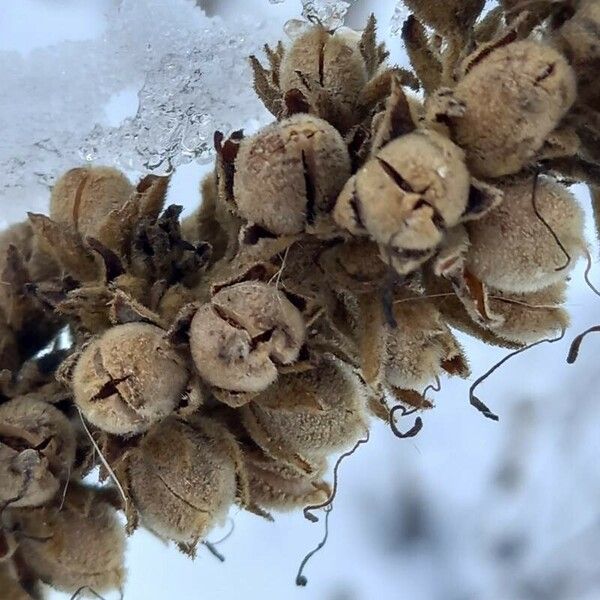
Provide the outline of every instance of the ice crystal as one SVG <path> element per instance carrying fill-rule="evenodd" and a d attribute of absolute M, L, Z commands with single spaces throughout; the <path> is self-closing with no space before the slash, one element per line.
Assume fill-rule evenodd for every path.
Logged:
<path fill-rule="evenodd" d="M 302 15 L 307 19 L 319 20 L 323 25 L 329 29 L 335 29 L 343 25 L 345 16 L 352 1 L 338 0 L 302 0 L 303 8 Z"/>

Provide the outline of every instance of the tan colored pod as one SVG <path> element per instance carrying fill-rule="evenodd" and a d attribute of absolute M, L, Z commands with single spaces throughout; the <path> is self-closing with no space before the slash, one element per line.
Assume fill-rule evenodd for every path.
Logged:
<path fill-rule="evenodd" d="M 211 301 L 201 306 L 193 318 L 190 330 L 190 346 L 195 365 L 201 377 L 208 383 L 216 387 L 236 392 L 257 392 L 265 389 L 277 379 L 277 366 L 293 363 L 297 359 L 305 338 L 305 325 L 300 311 L 275 287 L 254 280 L 226 287 L 213 296 Z"/>
<path fill-rule="evenodd" d="M 556 235 L 571 257 L 569 265 L 561 270 L 566 263 L 566 258 L 550 231 L 535 213 L 532 201 L 534 185 L 532 177 L 502 186 L 505 196 L 504 202 L 481 219 L 467 225 L 471 243 L 467 256 L 467 269 L 490 287 L 507 292 L 525 293 L 536 291 L 563 280 L 584 251 L 583 212 L 573 195 L 562 185 L 547 177 L 539 177 L 535 200 L 539 213 Z"/>
<path fill-rule="evenodd" d="M 169 415 L 177 406 L 189 380 L 189 374 L 184 361 L 170 346 L 165 337 L 165 332 L 157 326 L 137 322 L 114 326 L 85 348 L 74 369 L 72 383 L 75 402 L 89 422 L 107 432 L 118 435 L 136 434 L 145 431 L 154 423 Z"/>
<path fill-rule="evenodd" d="M 100 232 L 104 219 L 111 211 L 121 208 L 130 197 L 135 189 L 124 175 L 116 169 L 109 167 L 80 167 L 69 170 L 57 180 L 53 188 L 50 201 L 50 216 L 54 221 L 72 226 L 84 236 L 96 237 Z"/>
<path fill-rule="evenodd" d="M 279 86 L 283 95 L 293 90 L 298 89 L 315 104 L 316 113 L 342 131 L 346 130 L 354 121 L 353 114 L 357 99 L 368 79 L 367 67 L 359 45 L 360 37 L 345 35 L 341 32 L 330 32 L 320 25 L 315 25 L 304 34 L 298 37 L 284 55 L 279 74 Z"/>
<path fill-rule="evenodd" d="M 330 453 L 351 446 L 364 432 L 366 425 L 363 389 L 357 377 L 347 365 L 331 357 L 323 356 L 321 361 L 314 369 L 301 373 L 281 375 L 276 383 L 254 398 L 253 402 L 241 409 L 243 422 L 250 436 L 269 456 L 287 463 L 306 472 L 315 472 L 313 461 Z"/>
<path fill-rule="evenodd" d="M 366 233 L 381 246 L 391 250 L 428 251 L 438 245 L 443 237 L 445 229 L 456 225 L 467 208 L 470 186 L 470 177 L 464 162 L 464 155 L 460 148 L 436 132 L 419 130 L 396 139 L 386 145 L 360 169 L 354 178 L 348 183 L 339 197 L 334 212 L 334 218 L 340 226 L 355 234 Z"/>
<path fill-rule="evenodd" d="M 552 337 L 569 326 L 569 316 L 566 310 L 560 306 L 565 300 L 567 284 L 564 280 L 549 287 L 536 292 L 532 292 L 525 294 L 508 294 L 489 289 L 491 311 L 503 317 L 502 325 L 493 328 L 493 333 L 511 342 L 527 345 L 543 339 Z"/>
<path fill-rule="evenodd" d="M 466 151 L 468 166 L 474 175 L 482 177 L 496 177 L 516 173 L 533 160 L 550 132 L 555 129 L 576 98 L 576 83 L 574 73 L 563 56 L 551 47 L 535 41 L 519 41 L 497 49 L 474 64 L 455 88 L 456 99 L 464 103 L 466 108 L 464 115 L 452 120 L 453 139 Z"/>
<path fill-rule="evenodd" d="M 294 234 L 328 225 L 328 216 L 343 185 L 350 176 L 350 160 L 346 146 L 340 134 L 328 122 L 310 115 L 300 114 L 268 126 L 254 136 L 242 140 L 235 163 L 234 196 L 240 217 L 263 227 L 274 234 Z"/>
<path fill-rule="evenodd" d="M 71 593 L 86 585 L 99 593 L 121 588 L 124 582 L 125 570 L 124 565 L 125 533 L 114 508 L 100 497 L 95 489 L 71 482 L 62 507 L 55 505 L 41 508 L 19 509 L 11 511 L 9 518 L 17 529 L 21 556 L 28 567 L 43 581 L 60 591 Z"/>
<path fill-rule="evenodd" d="M 234 438 L 221 426 L 211 421 L 198 419 L 193 426 L 171 416 L 151 429 L 137 448 L 127 458 L 129 492 L 143 525 L 162 537 L 183 543 L 194 543 L 203 538 L 212 527 L 223 520 L 236 496 L 236 444 Z"/>
<path fill-rule="evenodd" d="M 244 463 L 248 477 L 250 498 L 252 503 L 266 510 L 285 511 L 290 511 L 325 502 L 331 493 L 330 486 L 321 479 L 326 469 L 326 462 L 323 458 L 315 463 L 315 472 L 311 474 L 302 473 L 282 462 L 272 459 L 260 451 L 256 450 L 244 449 Z"/>
<path fill-rule="evenodd" d="M 0 496 L 0 503 L 9 502 L 11 507 L 39 506 L 51 500 L 68 479 L 75 460 L 76 445 L 75 434 L 68 419 L 55 407 L 40 400 L 24 397 L 18 397 L 0 405 Z"/>
<path fill-rule="evenodd" d="M 397 323 L 397 328 L 388 328 L 385 349 L 382 357 L 385 381 L 389 385 L 397 388 L 421 391 L 443 373 L 465 377 L 469 375 L 468 363 L 462 349 L 447 325 L 439 311 L 431 301 L 412 295 L 401 298 L 394 304 L 393 313 Z"/>
<path fill-rule="evenodd" d="M 573 17 L 567 21 L 556 33 L 554 39 L 558 47 L 564 54 L 576 73 L 578 86 L 578 100 L 596 110 L 600 110 L 600 90 L 598 84 L 598 71 L 600 64 L 600 4 L 595 0 L 580 0 L 577 4 L 577 9 Z"/>

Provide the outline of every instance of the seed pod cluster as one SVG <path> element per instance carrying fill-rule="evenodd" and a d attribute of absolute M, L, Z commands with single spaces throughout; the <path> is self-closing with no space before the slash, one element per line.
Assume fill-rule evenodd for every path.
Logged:
<path fill-rule="evenodd" d="M 314 22 L 288 46 L 267 47 L 268 70 L 252 57 L 255 90 L 276 119 L 252 136 L 215 134 L 216 168 L 201 184 L 202 204 L 185 220 L 178 205 L 164 206 L 169 178 L 146 176 L 134 185 L 112 167 L 75 167 L 55 183 L 48 216 L 35 214 L 0 235 L 0 582 L 16 597 L 40 596 L 39 581 L 70 592 L 86 586 L 98 592 L 123 587 L 124 535 L 141 525 L 191 555 L 234 505 L 260 515 L 331 503 L 337 485 L 327 483 L 330 460 L 363 442 L 372 415 L 386 420 L 399 438 L 417 434 L 422 419 L 403 435 L 393 414 L 433 407 L 424 393 L 447 376 L 469 377 L 468 359 L 450 327 L 457 328 L 487 344 L 519 349 L 564 331 L 570 319 L 563 303 L 574 264 L 587 251 L 582 210 L 564 182 L 576 180 L 600 189 L 600 117 L 595 95 L 597 2 L 539 1 L 525 14 L 519 2 L 502 2 L 502 8 L 482 15 L 483 1 L 405 0 L 412 11 L 401 32 L 412 64 L 410 70 L 389 65 L 372 17 L 363 32 L 331 31 Z M 100 466 L 99 486 L 89 487 L 80 480 Z M 62 327 L 69 329 L 68 349 L 57 335 Z M 126 527 L 116 517 L 117 509 L 125 511 Z M 418 98 L 406 88 L 423 90 Z"/>

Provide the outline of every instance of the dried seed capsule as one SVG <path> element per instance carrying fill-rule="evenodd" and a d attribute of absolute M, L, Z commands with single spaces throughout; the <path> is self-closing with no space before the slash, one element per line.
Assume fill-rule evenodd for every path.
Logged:
<path fill-rule="evenodd" d="M 353 114 L 359 94 L 367 82 L 368 74 L 364 58 L 360 50 L 360 37 L 347 35 L 340 32 L 330 32 L 320 25 L 316 25 L 297 38 L 284 56 L 279 73 L 280 88 L 284 96 L 292 90 L 300 90 L 315 108 L 318 114 L 343 132 L 354 123 Z"/>
<path fill-rule="evenodd" d="M 201 306 L 192 320 L 190 332 L 190 347 L 197 370 L 205 381 L 216 387 L 238 392 L 258 392 L 272 384 L 277 377 L 277 364 L 291 364 L 297 359 L 305 337 L 305 325 L 300 311 L 276 288 L 260 282 L 243 282 L 225 288 L 213 296 L 210 302 Z"/>
<path fill-rule="evenodd" d="M 465 377 L 469 375 L 468 363 L 462 349 L 433 303 L 417 296 L 407 295 L 394 303 L 393 311 L 397 324 L 396 328 L 388 329 L 383 359 L 385 382 L 394 387 L 421 391 L 442 373 L 455 374 Z"/>
<path fill-rule="evenodd" d="M 455 89 L 456 98 L 467 106 L 464 115 L 452 120 L 453 137 L 458 144 L 466 150 L 468 166 L 475 175 L 483 177 L 497 177 L 518 172 L 527 164 L 532 161 L 548 135 L 555 128 L 574 102 L 576 94 L 575 74 L 564 57 L 555 50 L 543 44 L 532 41 L 520 41 L 497 49 L 473 65 Z"/>
<path fill-rule="evenodd" d="M 295 469 L 282 462 L 270 458 L 260 451 L 247 448 L 244 452 L 244 464 L 248 474 L 250 498 L 252 503 L 267 510 L 289 511 L 314 504 L 319 504 L 326 501 L 330 494 L 330 486 L 321 479 L 326 469 L 326 461 L 322 459 L 316 461 L 314 467 L 316 471 L 312 474 L 300 473 Z"/>
<path fill-rule="evenodd" d="M 125 539 L 123 528 L 113 507 L 99 497 L 97 491 L 72 482 L 69 486 L 62 509 L 57 506 L 12 510 L 9 518 L 17 529 L 21 556 L 29 568 L 43 581 L 60 591 L 73 592 L 84 586 L 88 586 L 99 593 L 120 588 L 123 584 Z"/>
<path fill-rule="evenodd" d="M 442 240 L 445 229 L 457 224 L 467 209 L 470 186 L 470 177 L 464 162 L 463 152 L 453 143 L 434 131 L 416 131 L 394 140 L 377 152 L 346 185 L 339 197 L 334 212 L 334 218 L 339 225 L 356 235 L 367 234 L 382 247 L 382 257 L 394 262 L 394 254 L 416 253 L 422 262 L 431 256 L 433 250 Z"/>
<path fill-rule="evenodd" d="M 523 293 L 536 291 L 563 280 L 585 248 L 582 210 L 573 196 L 567 189 L 550 178 L 540 177 L 535 190 L 535 204 L 539 213 L 548 226 L 536 215 L 533 202 L 534 183 L 530 177 L 502 187 L 505 197 L 504 203 L 478 221 L 467 224 L 471 243 L 467 256 L 467 269 L 490 287 L 507 292 Z M 567 259 L 548 227 L 553 231 L 571 258 L 566 267 Z"/>
<path fill-rule="evenodd" d="M 50 203 L 50 217 L 55 221 L 73 226 L 84 236 L 96 237 L 100 231 L 105 217 L 112 211 L 123 206 L 134 191 L 134 187 L 120 171 L 109 167 L 82 167 L 72 169 L 58 179 L 52 191 Z"/>
<path fill-rule="evenodd" d="M 581 0 L 573 17 L 567 21 L 556 33 L 555 40 L 558 47 L 565 55 L 577 75 L 578 91 L 578 100 L 597 110 L 600 110 L 600 92 L 597 81 L 598 66 L 600 62 L 600 4 L 595 0 Z"/>
<path fill-rule="evenodd" d="M 542 290 L 525 294 L 508 294 L 489 289 L 490 309 L 503 318 L 502 324 L 493 328 L 493 333 L 511 342 L 527 345 L 545 338 L 549 338 L 569 326 L 569 317 L 567 311 L 559 306 L 565 301 L 566 282 L 562 281 Z"/>
<path fill-rule="evenodd" d="M 227 430 L 212 421 L 198 419 L 192 425 L 171 417 L 152 428 L 133 452 L 127 457 L 127 468 L 130 494 L 144 526 L 165 538 L 184 543 L 194 543 L 203 538 L 212 527 L 223 520 L 236 496 L 237 449 L 235 440 Z"/>
<path fill-rule="evenodd" d="M 288 119 L 268 126 L 254 136 L 245 139 L 241 142 L 235 165 L 234 195 L 239 213 L 244 219 L 255 223 L 276 234 L 292 234 L 313 230 L 326 225 L 337 196 L 350 175 L 350 159 L 342 137 L 329 123 L 311 115 L 296 115 Z"/>
<path fill-rule="evenodd" d="M 153 325 L 138 322 L 114 326 L 85 348 L 74 369 L 72 384 L 75 401 L 88 421 L 107 432 L 122 435 L 141 433 L 173 411 L 177 405 L 189 379 L 189 374 L 184 361 L 168 344 L 163 330 Z"/>
<path fill-rule="evenodd" d="M 251 437 L 269 456 L 287 463 L 305 472 L 314 472 L 314 459 L 354 444 L 366 427 L 364 408 L 363 389 L 358 379 L 346 365 L 330 357 L 323 357 L 322 362 L 312 370 L 301 373 L 281 375 L 277 382 L 254 398 L 253 402 L 242 408 L 243 423 Z"/>
<path fill-rule="evenodd" d="M 0 405 L 0 479 L 3 483 L 0 487 L 0 503 L 9 502 L 11 507 L 39 506 L 52 499 L 62 486 L 61 481 L 68 478 L 75 459 L 76 445 L 75 434 L 67 418 L 55 407 L 42 401 L 24 397 L 18 397 Z"/>

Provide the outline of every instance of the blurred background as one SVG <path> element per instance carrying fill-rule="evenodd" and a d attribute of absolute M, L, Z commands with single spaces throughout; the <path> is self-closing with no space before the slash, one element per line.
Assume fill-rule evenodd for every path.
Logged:
<path fill-rule="evenodd" d="M 374 424 L 370 441 L 341 465 L 339 491 L 329 520 L 329 541 L 306 565 L 307 586 L 299 589 L 294 582 L 301 559 L 323 538 L 324 520 L 312 524 L 300 514 L 278 516 L 274 524 L 234 510 L 225 526 L 211 535 L 217 546 L 226 559 L 223 564 L 201 546 L 195 562 L 142 530 L 129 539 L 126 599 L 251 599 L 370 600 L 592 600 L 600 598 L 600 400 L 598 392 L 600 336 L 587 338 L 576 365 L 565 364 L 569 343 L 578 332 L 600 321 L 600 302 L 583 283 L 583 264 L 573 274 L 568 304 L 573 321 L 564 341 L 539 346 L 510 360 L 480 387 L 480 396 L 500 417 L 498 424 L 486 419 L 468 405 L 469 382 L 445 380 L 435 398 L 436 408 L 423 416 L 424 428 L 415 439 L 399 440 L 382 424 Z M 27 210 L 44 210 L 54 178 L 66 169 L 85 162 L 116 164 L 135 177 L 150 170 L 161 174 L 175 169 L 168 200 L 191 210 L 199 203 L 198 182 L 210 167 L 212 131 L 243 127 L 252 132 L 270 119 L 252 92 L 245 56 L 282 37 L 287 20 L 300 18 L 300 0 L 0 0 L 0 226 L 23 219 Z M 372 10 L 378 16 L 380 36 L 388 42 L 394 62 L 404 62 L 400 39 L 394 35 L 394 0 L 352 1 L 345 24 L 361 29 Z M 476 378 L 507 353 L 461 336 Z M 576 186 L 575 191 L 592 224 L 587 189 Z M 596 234 L 590 226 L 588 238 L 597 257 Z M 600 282 L 600 268 L 594 264 L 591 279 Z"/>

